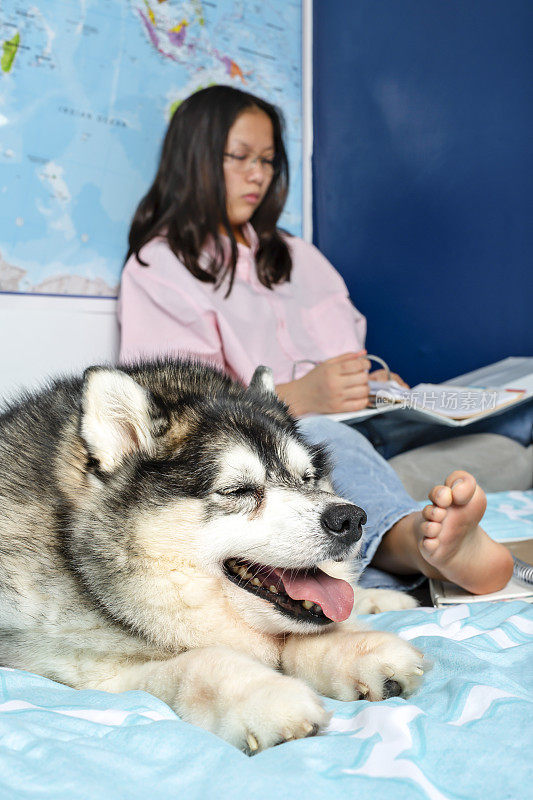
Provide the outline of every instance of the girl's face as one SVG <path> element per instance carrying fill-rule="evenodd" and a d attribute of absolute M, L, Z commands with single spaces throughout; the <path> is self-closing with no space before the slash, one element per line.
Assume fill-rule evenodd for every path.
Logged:
<path fill-rule="evenodd" d="M 224 154 L 224 173 L 226 192 L 226 205 L 227 215 L 237 240 L 242 241 L 242 225 L 248 222 L 262 201 L 270 185 L 274 172 L 274 162 L 275 152 L 272 122 L 267 114 L 257 108 L 242 112 L 229 131 Z"/>

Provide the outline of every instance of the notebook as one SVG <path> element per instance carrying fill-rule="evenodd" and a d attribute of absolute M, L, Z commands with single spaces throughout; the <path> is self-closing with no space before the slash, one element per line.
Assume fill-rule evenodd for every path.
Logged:
<path fill-rule="evenodd" d="M 375 407 L 356 412 L 325 415 L 338 421 L 360 421 L 376 415 L 401 410 L 410 417 L 454 427 L 466 427 L 482 418 L 499 414 L 522 403 L 531 402 L 533 398 L 533 357 L 510 357 L 442 384 L 421 383 L 411 388 L 406 388 L 393 381 L 368 383 Z"/>

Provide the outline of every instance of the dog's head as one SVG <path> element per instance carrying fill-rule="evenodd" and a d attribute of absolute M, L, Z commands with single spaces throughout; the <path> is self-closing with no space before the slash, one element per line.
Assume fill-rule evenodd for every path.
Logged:
<path fill-rule="evenodd" d="M 140 557 L 160 558 L 216 578 L 226 601 L 254 627 L 273 633 L 316 630 L 349 616 L 354 600 L 350 584 L 325 572 L 336 572 L 332 562 L 345 562 L 357 554 L 365 512 L 337 496 L 332 489 L 328 457 L 324 447 L 307 444 L 285 406 L 277 399 L 270 371 L 259 367 L 247 389 L 210 368 L 190 363 L 162 362 L 124 370 L 93 368 L 85 374 L 78 431 L 87 453 L 86 479 L 76 498 L 84 519 L 98 515 L 98 525 L 115 529 L 114 545 L 110 548 L 107 535 L 104 544 L 112 563 L 115 545 L 124 565 Z M 99 534 L 95 528 L 90 535 L 97 541 Z"/>

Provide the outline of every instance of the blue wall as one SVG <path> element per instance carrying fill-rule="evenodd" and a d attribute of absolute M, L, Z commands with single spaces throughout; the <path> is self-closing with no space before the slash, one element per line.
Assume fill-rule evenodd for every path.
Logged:
<path fill-rule="evenodd" d="M 533 355 L 533 2 L 523 0 L 315 0 L 314 11 L 314 241 L 344 276 L 355 304 L 369 318 L 368 350 L 383 356 L 409 382 L 441 380 L 509 355 Z"/>

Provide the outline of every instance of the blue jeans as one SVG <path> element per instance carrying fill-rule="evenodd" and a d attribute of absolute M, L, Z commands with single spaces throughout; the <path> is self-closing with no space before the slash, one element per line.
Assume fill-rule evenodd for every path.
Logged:
<path fill-rule="evenodd" d="M 526 447 L 533 442 L 533 399 L 517 407 L 500 414 L 486 418 L 465 427 L 454 427 L 413 420 L 409 413 L 402 410 L 393 411 L 353 425 L 353 427 L 367 438 L 378 452 L 386 459 L 420 446 L 461 436 L 477 433 L 496 433 L 512 439 Z"/>
<path fill-rule="evenodd" d="M 307 440 L 314 444 L 326 443 L 333 465 L 333 484 L 338 494 L 364 509 L 367 515 L 367 523 L 364 528 L 361 554 L 358 559 L 358 568 L 363 569 L 359 582 L 363 586 L 384 588 L 407 589 L 418 585 L 421 579 L 402 578 L 368 567 L 383 537 L 398 520 L 419 509 L 419 505 L 408 495 L 396 473 L 378 453 L 365 437 L 350 427 L 322 416 L 314 416 L 301 419 L 298 424 L 301 432 Z"/>

